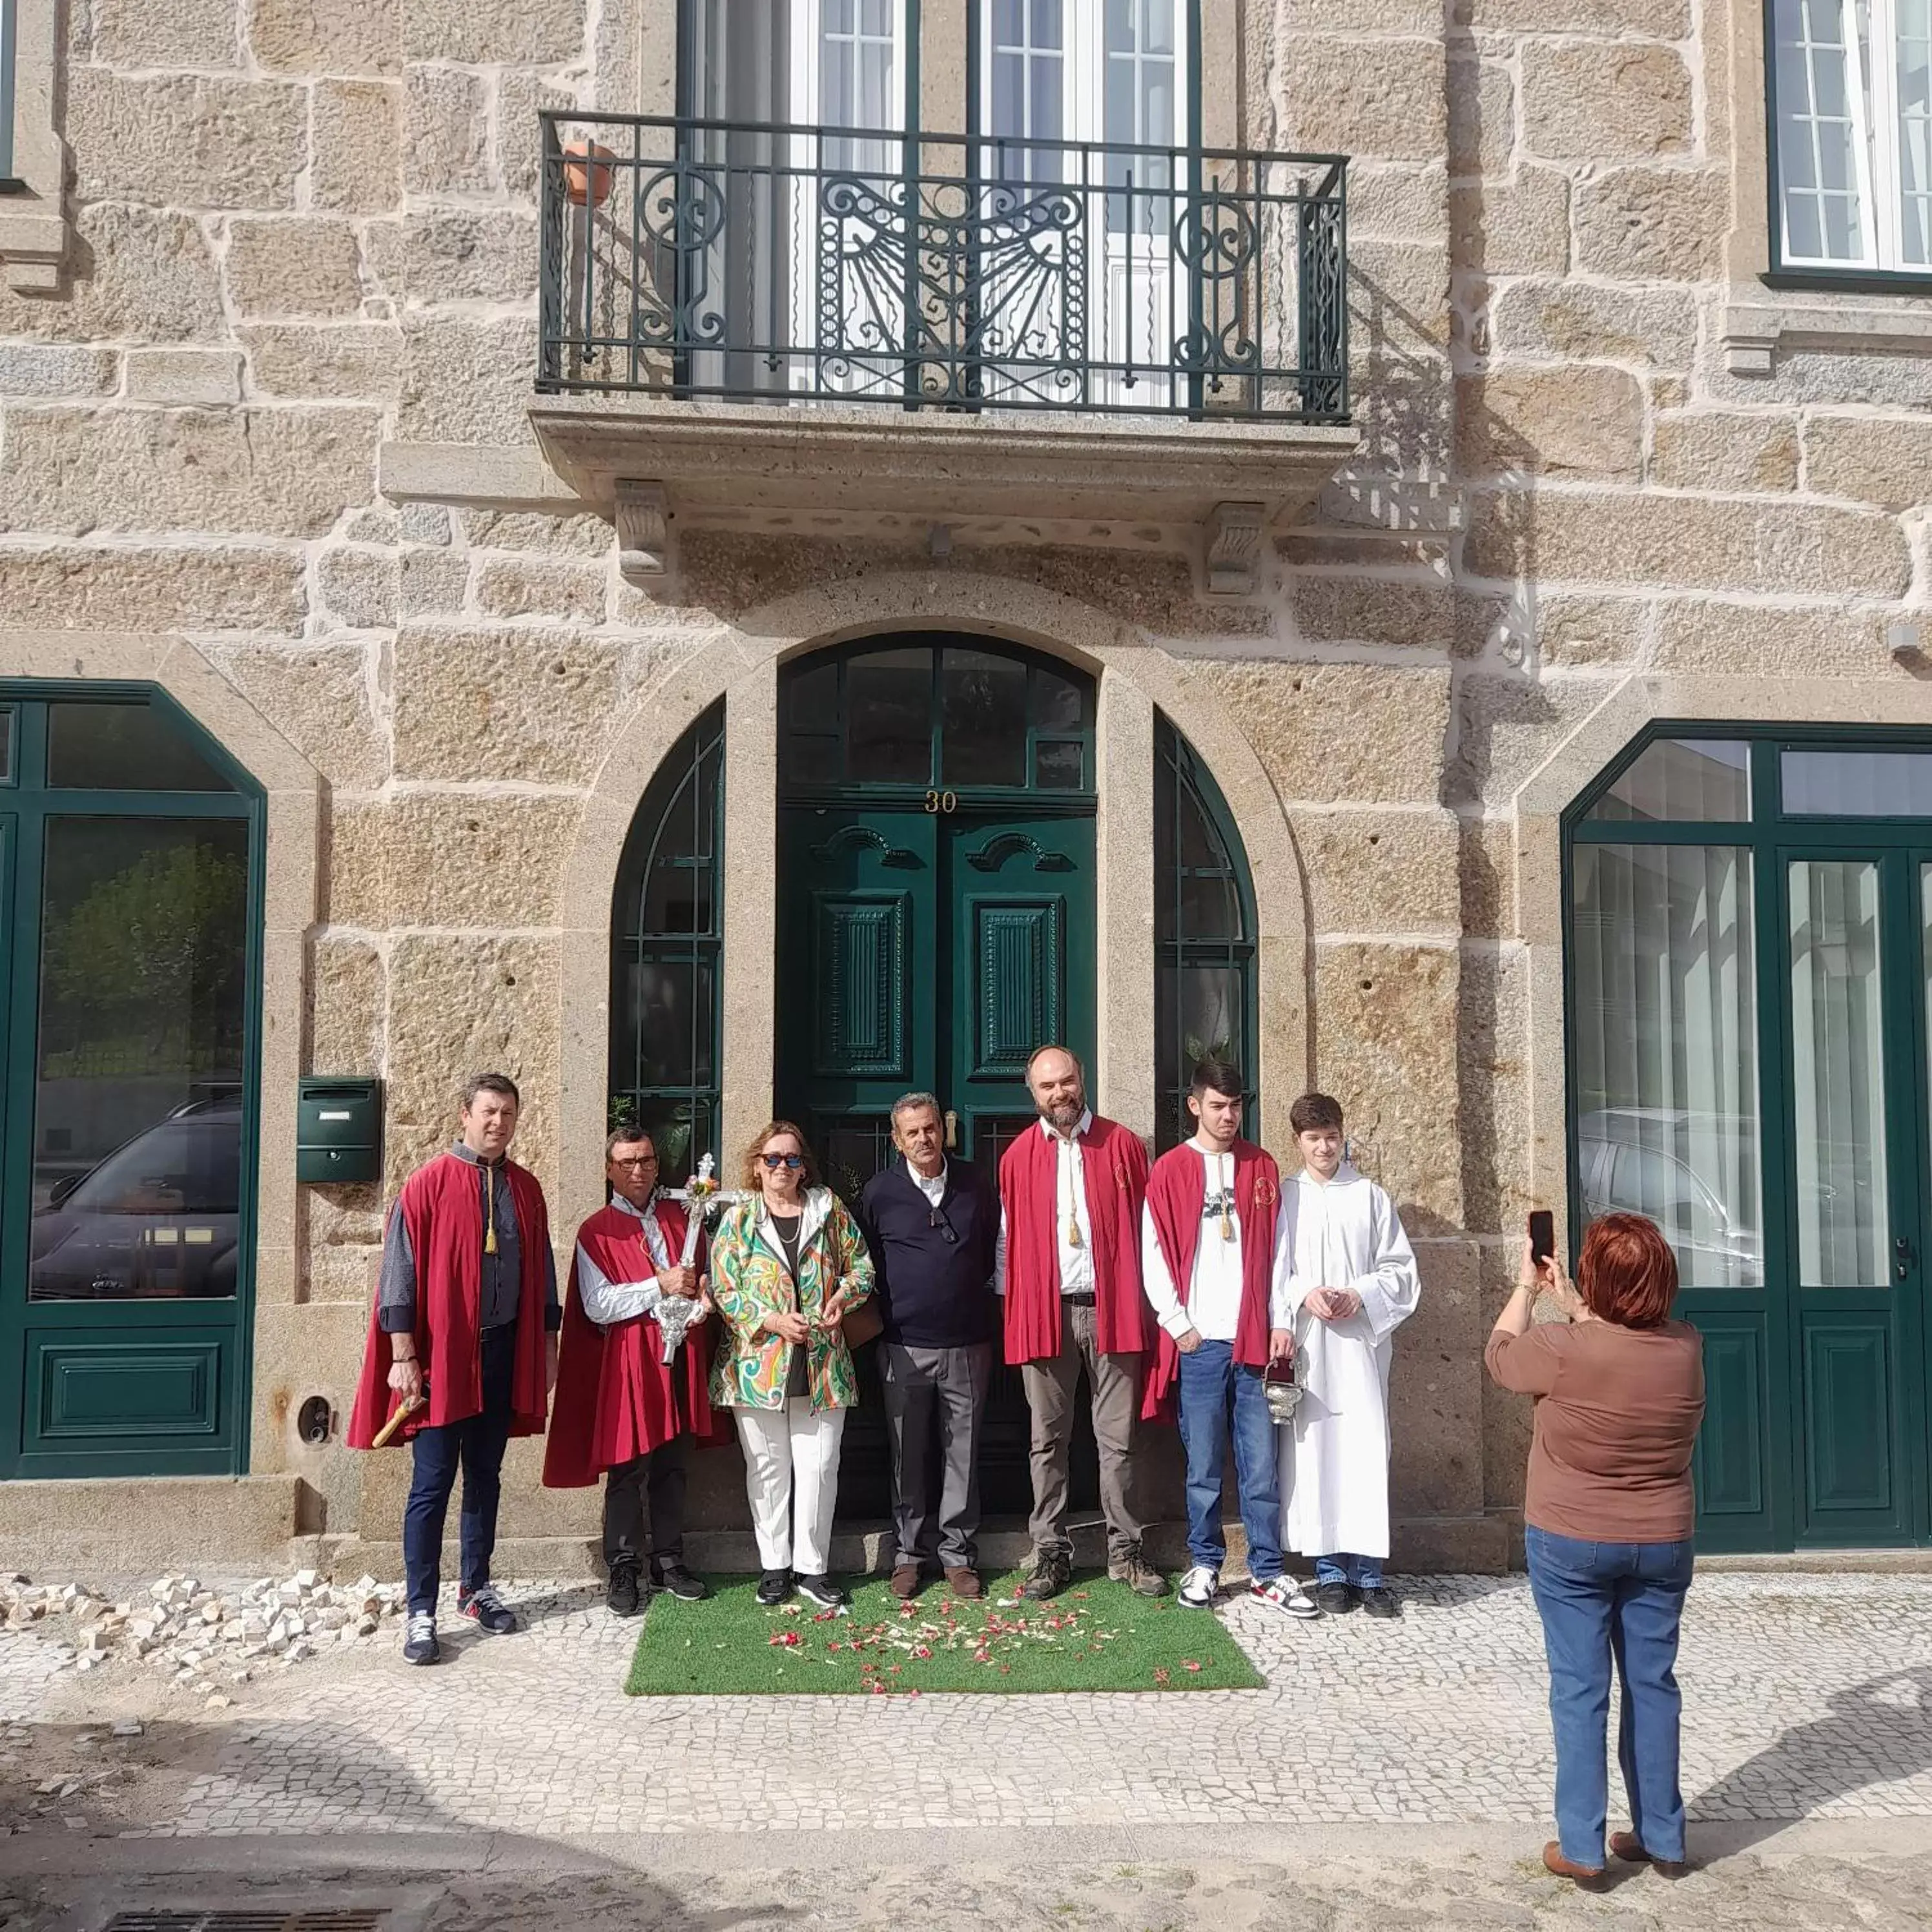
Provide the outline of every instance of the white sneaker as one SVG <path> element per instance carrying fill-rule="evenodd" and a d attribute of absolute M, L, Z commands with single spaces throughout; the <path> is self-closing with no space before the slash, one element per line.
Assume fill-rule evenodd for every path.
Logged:
<path fill-rule="evenodd" d="M 1220 1572 L 1204 1564 L 1190 1567 L 1181 1581 L 1178 1592 L 1179 1602 L 1187 1607 L 1202 1609 L 1210 1608 L 1219 1587 Z"/>
<path fill-rule="evenodd" d="M 1291 1578 L 1283 1576 L 1263 1582 L 1256 1581 L 1251 1586 L 1252 1597 L 1293 1617 L 1306 1620 L 1320 1616 L 1320 1609 L 1303 1587 Z"/>

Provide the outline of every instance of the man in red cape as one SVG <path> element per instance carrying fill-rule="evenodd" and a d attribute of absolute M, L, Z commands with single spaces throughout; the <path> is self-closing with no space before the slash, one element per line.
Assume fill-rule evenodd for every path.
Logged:
<path fill-rule="evenodd" d="M 1102 1508 L 1108 1525 L 1109 1574 L 1145 1596 L 1166 1594 L 1167 1582 L 1143 1559 L 1142 1522 L 1136 1508 L 1133 1456 L 1142 1372 L 1151 1325 L 1140 1276 L 1140 1222 L 1148 1173 L 1147 1153 L 1136 1135 L 1088 1108 L 1081 1062 L 1063 1046 L 1043 1046 L 1033 1054 L 1026 1074 L 1040 1120 L 1009 1145 L 1000 1161 L 1001 1229 L 995 1282 L 1004 1298 L 1006 1360 L 1019 1366 L 1031 1415 L 1032 1563 L 1021 1594 L 1035 1601 L 1054 1597 L 1071 1581 L 1071 1546 L 1067 1532 L 1070 1453 L 1078 1382 L 1084 1364 L 1090 1381 L 1093 1424 L 1100 1453 Z"/>
<path fill-rule="evenodd" d="M 1179 1588 L 1181 1604 L 1204 1610 L 1214 1602 L 1227 1552 L 1220 1507 L 1231 1438 L 1253 1594 L 1270 1606 L 1304 1617 L 1317 1614 L 1314 1603 L 1285 1578 L 1277 1446 L 1264 1382 L 1268 1364 L 1292 1356 L 1292 1313 L 1275 1280 L 1281 1201 L 1280 1168 L 1271 1154 L 1240 1136 L 1244 1084 L 1239 1070 L 1223 1060 L 1204 1059 L 1195 1069 L 1186 1104 L 1197 1132 L 1156 1162 L 1149 1179 L 1142 1231 L 1143 1272 L 1148 1299 L 1159 1324 L 1158 1353 L 1148 1390 L 1149 1408 L 1167 1404 L 1178 1388 L 1180 1424 L 1186 1455 L 1190 1566 Z"/>
<path fill-rule="evenodd" d="M 370 1448 L 396 1408 L 421 1402 L 390 1439 L 412 1442 L 415 1471 L 402 1528 L 409 1614 L 404 1655 L 410 1664 L 434 1664 L 440 1658 L 435 1625 L 442 1536 L 449 1497 L 461 1468 L 460 1612 L 493 1634 L 514 1630 L 518 1623 L 490 1583 L 504 1452 L 512 1436 L 541 1434 L 556 1363 L 556 1332 L 560 1321 L 545 1202 L 535 1175 L 507 1158 L 520 1106 L 515 1083 L 500 1072 L 472 1076 L 463 1094 L 460 1140 L 406 1180 L 388 1221 L 378 1290 L 346 1439 L 351 1448 Z"/>
<path fill-rule="evenodd" d="M 707 1586 L 684 1566 L 682 1546 L 688 1434 L 711 1446 L 730 1439 L 729 1424 L 712 1414 L 707 1391 L 712 1346 L 698 1268 L 683 1262 L 688 1222 L 682 1207 L 658 1196 L 659 1160 L 652 1137 L 639 1128 L 622 1126 L 607 1140 L 607 1177 L 613 1198 L 578 1230 L 564 1322 L 554 1419 L 547 1441 L 543 1480 L 550 1487 L 587 1486 L 606 1475 L 602 1526 L 609 1608 L 620 1616 L 635 1615 L 640 1605 L 640 1564 L 648 1557 L 651 1584 L 688 1601 L 705 1598 Z"/>

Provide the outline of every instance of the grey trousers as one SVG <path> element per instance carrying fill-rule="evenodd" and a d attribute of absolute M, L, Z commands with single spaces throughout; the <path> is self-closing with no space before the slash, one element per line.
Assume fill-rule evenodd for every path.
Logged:
<path fill-rule="evenodd" d="M 994 1365 L 992 1344 L 931 1348 L 888 1342 L 881 1347 L 880 1366 L 892 1461 L 898 1565 L 977 1568 L 976 1534 L 981 1515 L 978 1463 L 979 1433 Z M 932 1439 L 934 1413 L 938 1417 L 938 1451 L 934 1455 Z"/>
<path fill-rule="evenodd" d="M 612 1468 L 607 1474 L 602 1510 L 603 1545 L 607 1567 L 626 1558 L 642 1565 L 646 1553 L 646 1503 L 648 1499 L 648 1552 L 653 1575 L 662 1564 L 682 1562 L 686 1483 L 686 1439 L 680 1434 L 644 1455 Z"/>
<path fill-rule="evenodd" d="M 1094 1429 L 1098 1448 L 1102 1508 L 1107 1525 L 1110 1564 L 1121 1562 L 1142 1543 L 1144 1525 L 1136 1508 L 1132 1456 L 1140 1393 L 1141 1352 L 1102 1354 L 1096 1346 L 1096 1312 L 1092 1305 L 1062 1305 L 1062 1346 L 1057 1357 L 1024 1364 L 1021 1372 L 1031 1418 L 1030 1465 L 1034 1504 L 1029 1529 L 1036 1552 L 1066 1551 L 1071 1442 L 1077 1386 L 1083 1364 L 1090 1378 Z"/>

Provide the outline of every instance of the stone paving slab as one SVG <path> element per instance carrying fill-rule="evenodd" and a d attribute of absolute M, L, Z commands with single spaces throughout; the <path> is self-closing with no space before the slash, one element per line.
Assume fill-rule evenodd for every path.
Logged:
<path fill-rule="evenodd" d="M 1552 1773 L 1540 1630 L 1522 1578 L 1420 1579 L 1406 1586 L 1406 1615 L 1393 1624 L 1354 1616 L 1302 1625 L 1245 1600 L 1222 1612 L 1270 1682 L 1263 1691 L 1042 1697 L 625 1699 L 620 1688 L 636 1633 L 582 1587 L 522 1594 L 530 1630 L 494 1640 L 457 1624 L 445 1665 L 419 1671 L 382 1654 L 293 1673 L 247 1709 L 174 1813 L 146 1828 L 159 1836 L 502 1831 L 546 1838 L 575 1834 L 1135 1827 L 1364 1822 L 1539 1824 L 1548 1816 Z M 1684 1782 L 1698 1820 L 1932 1819 L 1932 1578 L 1726 1575 L 1700 1580 L 1687 1617 L 1680 1672 L 1687 1701 Z"/>

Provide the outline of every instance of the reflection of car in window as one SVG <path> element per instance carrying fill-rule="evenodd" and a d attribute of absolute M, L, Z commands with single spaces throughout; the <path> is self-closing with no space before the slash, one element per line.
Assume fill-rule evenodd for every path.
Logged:
<path fill-rule="evenodd" d="M 236 1294 L 238 1244 L 242 1119 L 239 1097 L 225 1096 L 186 1104 L 121 1146 L 89 1170 L 56 1182 L 46 1205 L 34 1213 L 29 1286 L 30 1300 L 226 1298 Z"/>
<path fill-rule="evenodd" d="M 1663 1108 L 1609 1108 L 1586 1114 L 1578 1121 L 1580 1178 L 1586 1219 L 1611 1212 L 1637 1212 L 1657 1222 L 1676 1251 L 1685 1286 L 1757 1286 L 1762 1280 L 1762 1245 L 1757 1222 L 1757 1149 L 1755 1122 L 1748 1118 Z"/>

